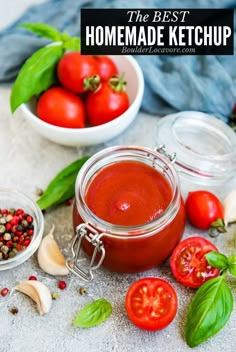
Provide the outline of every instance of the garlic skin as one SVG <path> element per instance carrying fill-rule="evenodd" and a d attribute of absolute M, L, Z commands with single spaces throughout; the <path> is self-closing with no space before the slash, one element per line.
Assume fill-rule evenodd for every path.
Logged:
<path fill-rule="evenodd" d="M 48 235 L 45 236 L 42 240 L 39 247 L 37 256 L 39 265 L 43 271 L 51 275 L 57 276 L 66 275 L 70 272 L 69 271 L 65 264 L 65 258 L 61 252 L 54 238 L 53 233 L 55 228 L 53 224 L 53 226 L 51 230 Z"/>
<path fill-rule="evenodd" d="M 38 311 L 39 309 L 39 314 L 42 315 L 46 314 L 50 311 L 52 302 L 52 297 L 50 292 L 47 286 L 41 282 L 39 281 L 33 280 L 29 280 L 21 283 L 16 286 L 15 289 L 16 290 L 29 296 L 37 305 Z"/>
<path fill-rule="evenodd" d="M 223 202 L 224 208 L 224 221 L 226 228 L 228 225 L 228 224 L 236 221 L 236 190 L 234 191 L 233 191 L 228 194 Z"/>

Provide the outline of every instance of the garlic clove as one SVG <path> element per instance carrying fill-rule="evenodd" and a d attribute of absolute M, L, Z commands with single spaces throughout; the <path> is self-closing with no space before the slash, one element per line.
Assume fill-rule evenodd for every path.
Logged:
<path fill-rule="evenodd" d="M 236 221 L 236 190 L 231 192 L 226 196 L 226 197 L 223 203 L 224 207 L 224 221 L 226 228 L 228 225 L 228 224 Z"/>
<path fill-rule="evenodd" d="M 40 315 L 43 315 L 49 312 L 51 307 L 52 301 L 52 297 L 50 291 L 46 285 L 39 281 L 28 280 L 23 282 L 19 284 L 15 287 L 16 290 L 27 295 L 34 300 L 37 305 L 39 312 Z"/>
<path fill-rule="evenodd" d="M 65 264 L 65 258 L 61 252 L 57 243 L 54 238 L 53 234 L 54 230 L 54 224 L 51 230 L 48 235 L 45 236 L 42 240 L 38 250 L 38 254 L 37 254 L 39 266 L 40 266 L 42 270 L 49 274 L 54 275 L 66 275 L 70 272 L 69 271 Z"/>

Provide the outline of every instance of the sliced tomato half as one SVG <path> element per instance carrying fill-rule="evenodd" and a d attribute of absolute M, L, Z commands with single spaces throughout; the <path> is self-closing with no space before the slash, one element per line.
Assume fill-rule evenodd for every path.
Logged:
<path fill-rule="evenodd" d="M 125 303 L 127 314 L 133 324 L 142 329 L 153 331 L 160 330 L 169 325 L 175 317 L 177 309 L 177 296 L 173 287 L 166 281 L 159 278 L 149 277 L 138 280 L 131 285 L 127 293 Z"/>
<path fill-rule="evenodd" d="M 195 236 L 186 239 L 182 241 L 177 245 L 172 254 L 170 260 L 170 264 L 172 272 L 176 279 L 182 284 L 188 287 L 194 288 L 198 288 L 206 281 L 219 275 L 220 271 L 219 269 L 211 267 L 208 263 L 205 256 L 208 252 L 213 251 L 218 251 L 214 244 L 207 240 L 201 237 Z"/>

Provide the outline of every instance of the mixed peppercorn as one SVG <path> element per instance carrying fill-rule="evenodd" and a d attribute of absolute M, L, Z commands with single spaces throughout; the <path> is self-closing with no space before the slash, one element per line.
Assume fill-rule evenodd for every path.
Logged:
<path fill-rule="evenodd" d="M 23 209 L 0 209 L 0 261 L 9 259 L 15 257 L 17 253 L 22 251 L 30 245 L 31 241 L 34 231 L 33 217 L 25 212 Z"/>

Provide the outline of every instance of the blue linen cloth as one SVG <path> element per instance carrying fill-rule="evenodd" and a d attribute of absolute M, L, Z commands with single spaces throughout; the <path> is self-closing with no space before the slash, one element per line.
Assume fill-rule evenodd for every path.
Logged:
<path fill-rule="evenodd" d="M 142 69 L 145 80 L 145 91 L 141 109 L 149 113 L 163 115 L 176 111 L 187 110 L 198 110 L 212 114 L 227 122 L 232 111 L 236 98 L 236 64 L 235 55 L 229 56 L 169 56 L 142 56 L 135 56 Z M 50 0 L 44 3 L 30 7 L 18 20 L 0 33 L 0 82 L 9 82 L 13 81 L 26 58 L 39 48 L 48 43 L 46 39 L 38 37 L 18 27 L 17 24 L 28 22 L 42 22 L 50 24 L 59 30 L 67 32 L 71 35 L 79 35 L 80 23 L 80 8 L 87 8 L 168 8 L 220 8 L 236 8 L 236 0 L 230 0 L 184 0 L 180 1 L 176 0 L 136 0 L 135 4 L 125 0 L 82 0 L 78 1 L 72 0 Z M 236 20 L 235 24 L 234 33 L 236 30 Z"/>

